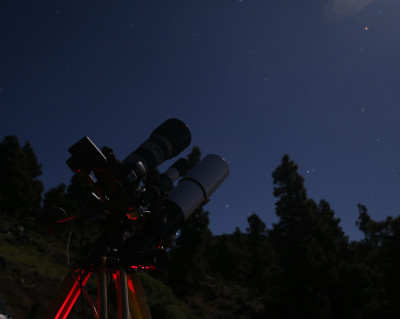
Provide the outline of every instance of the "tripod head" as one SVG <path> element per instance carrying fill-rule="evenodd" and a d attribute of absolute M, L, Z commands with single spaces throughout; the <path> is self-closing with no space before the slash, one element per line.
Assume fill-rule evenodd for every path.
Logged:
<path fill-rule="evenodd" d="M 163 240 L 176 232 L 179 227 L 202 203 L 208 200 L 210 196 L 226 178 L 229 172 L 228 165 L 222 157 L 212 154 L 205 157 L 188 173 L 188 161 L 182 157 L 172 164 L 165 173 L 158 175 L 154 181 L 145 184 L 145 179 L 151 171 L 164 162 L 176 156 L 189 146 L 192 138 L 188 127 L 178 119 L 168 119 L 154 130 L 148 139 L 122 161 L 117 160 L 111 147 L 99 148 L 86 136 L 69 148 L 70 157 L 66 162 L 73 172 L 77 172 L 85 176 L 93 187 L 93 195 L 90 204 L 80 210 L 76 216 L 65 217 L 57 222 L 102 219 L 107 226 L 104 232 L 100 234 L 93 249 L 88 254 L 90 263 L 103 256 L 111 257 L 127 269 L 153 268 L 158 266 L 166 256 L 162 246 Z M 173 183 L 178 180 L 176 187 Z"/>

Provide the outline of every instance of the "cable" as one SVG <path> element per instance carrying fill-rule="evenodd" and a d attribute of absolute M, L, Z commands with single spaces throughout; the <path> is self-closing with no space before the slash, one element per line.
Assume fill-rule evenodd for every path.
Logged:
<path fill-rule="evenodd" d="M 81 236 L 79 246 L 79 258 L 80 262 L 79 263 L 80 271 L 80 275 L 79 282 L 81 294 L 82 314 L 82 318 L 86 318 L 85 304 L 84 300 L 83 285 L 82 280 L 83 282 L 83 256 L 84 254 L 82 249 L 83 245 L 83 241 L 85 236 L 86 224 L 86 218 L 84 218 L 83 221 L 81 231 Z"/>
<path fill-rule="evenodd" d="M 70 264 L 69 253 L 70 241 L 71 243 L 72 229 L 69 233 L 69 234 L 66 250 L 67 263 L 68 267 Z"/>

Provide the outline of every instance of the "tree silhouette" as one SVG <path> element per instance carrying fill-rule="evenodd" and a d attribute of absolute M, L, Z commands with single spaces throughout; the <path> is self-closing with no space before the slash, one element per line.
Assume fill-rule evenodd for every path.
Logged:
<path fill-rule="evenodd" d="M 65 209 L 69 208 L 69 202 L 66 195 L 66 184 L 62 183 L 56 187 L 50 188 L 44 195 L 43 203 L 43 207 L 45 210 L 50 209 L 55 207 L 59 207 Z"/>
<path fill-rule="evenodd" d="M 276 214 L 280 219 L 270 232 L 270 238 L 278 258 L 279 268 L 276 285 L 280 287 L 279 296 L 275 305 L 270 305 L 281 318 L 330 318 L 336 306 L 331 294 L 338 293 L 340 278 L 340 267 L 342 251 L 347 247 L 347 239 L 339 226 L 339 219 L 337 219 L 326 201 L 321 201 L 319 205 L 307 197 L 303 176 L 299 175 L 297 165 L 285 154 L 281 163 L 272 174 L 275 187 L 274 194 L 278 199 L 276 203 Z"/>
<path fill-rule="evenodd" d="M 17 137 L 13 136 L 6 136 L 0 144 L 0 199 L 0 214 L 4 214 L 16 218 L 35 215 L 39 211 L 41 203 L 41 195 L 43 191 L 43 185 L 37 178 L 42 174 L 41 165 L 38 163 L 37 158 L 29 142 L 27 142 L 21 147 Z"/>
<path fill-rule="evenodd" d="M 249 226 L 247 229 L 246 244 L 247 247 L 246 256 L 237 255 L 240 258 L 244 257 L 248 259 L 247 274 L 247 280 L 248 284 L 255 288 L 262 289 L 264 294 L 268 294 L 271 292 L 264 289 L 271 286 L 271 278 L 273 271 L 273 253 L 272 248 L 267 237 L 267 231 L 265 223 L 261 220 L 257 214 L 253 213 L 247 219 Z"/>
<path fill-rule="evenodd" d="M 75 173 L 72 177 L 68 186 L 68 187 L 63 183 L 55 187 L 48 189 L 44 195 L 43 204 L 43 209 L 46 214 L 52 211 L 53 208 L 58 207 L 63 209 L 68 215 L 72 215 L 76 214 L 78 210 L 84 206 L 88 201 L 91 195 L 92 187 L 85 177 L 81 174 Z M 51 218 L 51 216 L 47 216 L 46 218 Z"/>
<path fill-rule="evenodd" d="M 388 217 L 383 221 L 374 221 L 369 214 L 365 205 L 358 204 L 359 217 L 356 223 L 359 228 L 364 234 L 364 239 L 357 244 L 357 260 L 366 274 L 364 301 L 366 307 L 366 311 L 371 319 L 381 316 L 383 318 L 397 318 L 400 314 L 400 307 L 398 301 L 400 297 L 399 288 L 400 276 L 398 270 L 400 266 L 400 255 L 399 251 L 400 237 L 400 217 L 394 218 Z"/>

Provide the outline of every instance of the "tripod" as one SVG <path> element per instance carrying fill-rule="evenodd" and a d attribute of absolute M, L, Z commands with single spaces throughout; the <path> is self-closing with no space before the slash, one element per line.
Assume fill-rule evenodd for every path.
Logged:
<path fill-rule="evenodd" d="M 67 318 L 70 312 L 81 292 L 85 294 L 90 304 L 95 319 L 108 319 L 107 284 L 106 278 L 108 273 L 111 274 L 116 284 L 118 305 L 118 319 L 151 319 L 151 315 L 149 309 L 137 270 L 131 275 L 126 274 L 125 270 L 120 266 L 116 266 L 108 267 L 106 257 L 102 257 L 97 267 L 88 268 L 70 269 L 58 290 L 56 296 L 52 301 L 45 317 L 47 319 L 62 319 Z M 88 293 L 84 288 L 91 274 L 96 271 L 97 273 L 97 305 L 94 305 Z"/>

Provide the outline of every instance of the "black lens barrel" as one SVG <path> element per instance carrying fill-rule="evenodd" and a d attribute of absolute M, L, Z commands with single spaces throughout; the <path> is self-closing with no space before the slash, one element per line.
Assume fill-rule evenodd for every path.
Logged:
<path fill-rule="evenodd" d="M 123 162 L 126 166 L 134 171 L 137 178 L 141 178 L 143 174 L 146 175 L 150 171 L 165 161 L 174 157 L 177 155 L 190 145 L 191 139 L 191 134 L 189 128 L 182 121 L 172 118 L 166 121 L 156 128 L 145 142 L 139 146 L 140 147 L 126 157 L 126 158 Z M 138 166 L 146 168 L 144 172 L 136 172 Z"/>
<path fill-rule="evenodd" d="M 156 140 L 157 136 L 162 136 L 166 138 L 171 142 L 173 147 L 170 155 L 168 159 L 177 156 L 181 152 L 188 146 L 190 145 L 191 141 L 191 134 L 189 129 L 186 124 L 181 121 L 177 119 L 172 118 L 167 120 L 154 130 L 149 139 L 155 138 Z"/>

